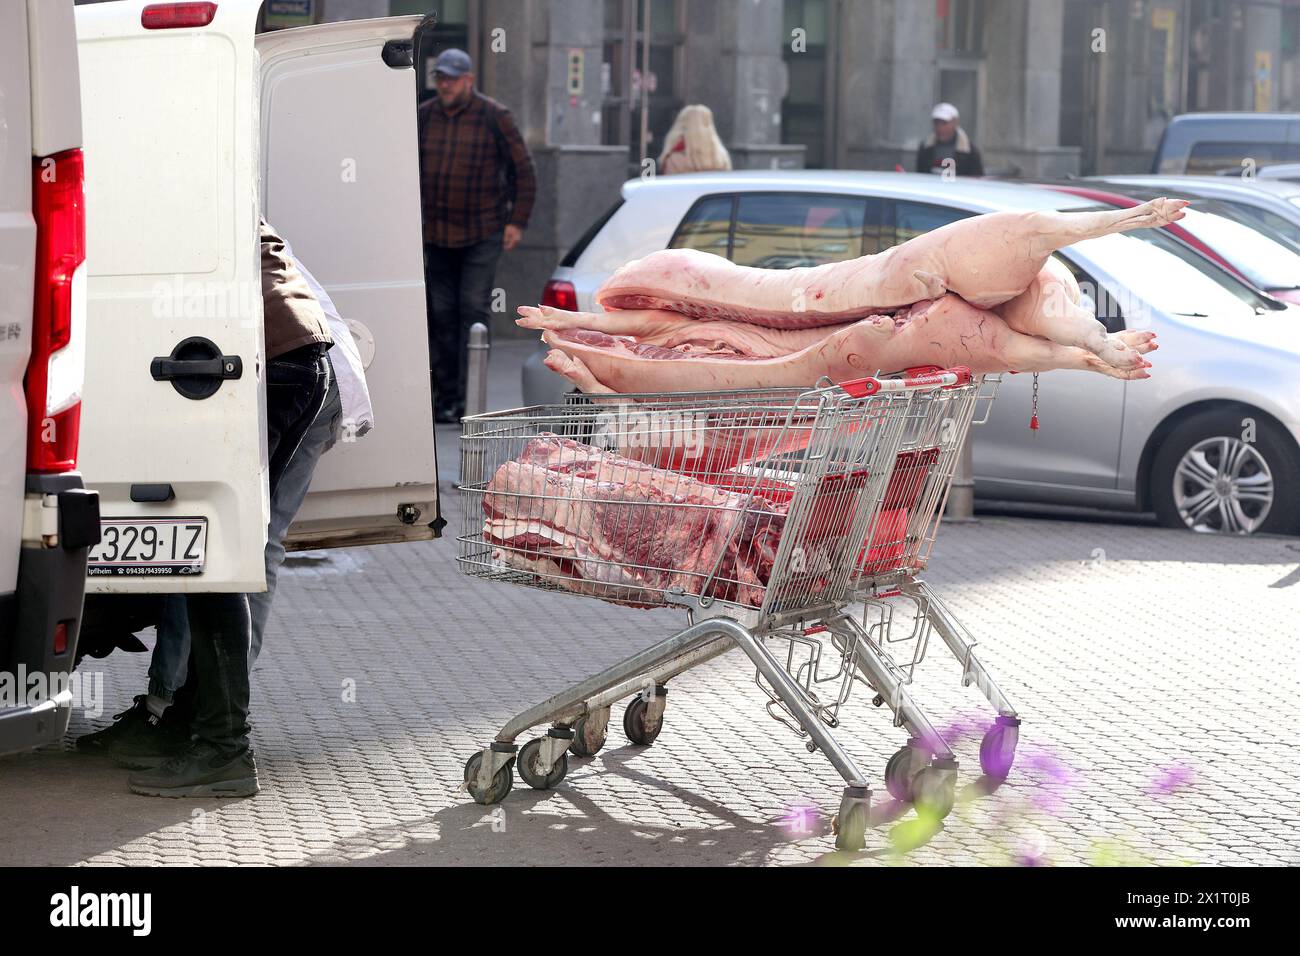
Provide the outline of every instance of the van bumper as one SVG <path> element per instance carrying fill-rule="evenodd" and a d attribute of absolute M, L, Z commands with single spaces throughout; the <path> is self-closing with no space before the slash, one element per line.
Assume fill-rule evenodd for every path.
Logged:
<path fill-rule="evenodd" d="M 8 630 L 10 638 L 0 644 L 0 671 L 10 692 L 0 698 L 0 754 L 30 749 L 60 738 L 66 730 L 73 700 L 66 680 L 51 680 L 55 676 L 69 677 L 74 667 L 82 617 L 88 550 L 99 538 L 98 498 L 94 492 L 84 491 L 79 473 L 27 476 L 26 498 L 39 501 L 40 528 L 24 527 L 16 591 L 0 610 L 0 631 Z M 52 697 L 31 702 L 25 698 L 33 684 L 50 690 L 62 686 Z M 55 635 L 61 624 L 65 637 L 56 648 Z"/>
<path fill-rule="evenodd" d="M 73 695 L 71 689 L 62 689 L 52 700 L 46 700 L 30 706 L 12 707 L 0 707 L 0 756 L 29 750 L 61 740 L 68 726 L 73 704 Z"/>

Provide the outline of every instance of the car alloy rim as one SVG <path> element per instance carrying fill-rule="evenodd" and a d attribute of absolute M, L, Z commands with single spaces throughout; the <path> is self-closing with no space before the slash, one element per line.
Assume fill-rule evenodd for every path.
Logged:
<path fill-rule="evenodd" d="M 1258 530 L 1268 516 L 1274 497 L 1274 483 L 1271 471 L 1264 457 L 1250 444 L 1231 437 L 1220 436 L 1203 440 L 1185 452 L 1176 469 L 1173 481 L 1174 500 L 1180 516 L 1188 527 L 1198 532 L 1248 534 Z"/>

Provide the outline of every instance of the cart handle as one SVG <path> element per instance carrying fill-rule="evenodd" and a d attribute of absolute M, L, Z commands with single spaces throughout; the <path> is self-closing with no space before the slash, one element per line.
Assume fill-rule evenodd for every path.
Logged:
<path fill-rule="evenodd" d="M 970 369 L 964 366 L 956 366 L 945 370 L 935 366 L 922 366 L 906 369 L 903 378 L 881 379 L 870 377 L 840 383 L 840 387 L 852 397 L 861 398 L 870 396 L 882 391 L 899 391 L 912 388 L 938 385 L 946 389 L 969 385 L 972 380 Z"/>

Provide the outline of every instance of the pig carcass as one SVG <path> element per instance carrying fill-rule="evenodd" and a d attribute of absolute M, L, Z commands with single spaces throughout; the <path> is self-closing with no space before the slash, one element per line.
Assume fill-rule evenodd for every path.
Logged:
<path fill-rule="evenodd" d="M 641 607 L 661 604 L 663 591 L 676 585 L 693 594 L 709 593 L 718 598 L 752 606 L 760 606 L 785 521 L 784 507 L 756 495 L 730 490 L 544 432 L 526 445 L 520 455 L 497 468 L 483 496 L 483 541 L 494 546 L 494 557 L 505 566 L 534 574 L 567 589 Z"/>
<path fill-rule="evenodd" d="M 737 266 L 717 256 L 688 249 L 665 250 L 624 265 L 598 290 L 597 301 L 608 311 L 600 315 L 521 307 L 519 325 L 539 329 L 552 349 L 546 364 L 587 392 L 645 392 L 811 385 L 824 375 L 838 381 L 922 365 L 967 365 L 975 373 L 1081 368 L 1128 380 L 1148 378 L 1146 355 L 1156 348 L 1154 333 L 1131 330 L 1110 335 L 1083 304 L 1073 275 L 1050 253 L 1074 242 L 1132 229 L 1159 226 L 1182 218 L 1186 201 L 1160 198 L 1130 209 L 1075 213 L 992 213 L 955 222 L 874 256 L 800 269 L 768 270 Z"/>

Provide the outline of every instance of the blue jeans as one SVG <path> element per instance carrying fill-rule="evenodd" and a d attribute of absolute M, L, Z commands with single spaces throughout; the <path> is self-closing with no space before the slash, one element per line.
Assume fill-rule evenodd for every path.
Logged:
<path fill-rule="evenodd" d="M 266 591 L 247 595 L 252 622 L 252 635 L 248 663 L 249 670 L 259 655 L 274 593 L 279 569 L 285 558 L 283 540 L 305 497 L 319 457 L 332 442 L 342 419 L 341 399 L 335 378 L 332 373 L 324 404 L 285 467 L 270 502 L 271 510 L 265 554 Z M 191 642 L 185 595 L 165 595 L 149 672 L 149 694 L 170 701 L 186 681 Z"/>

